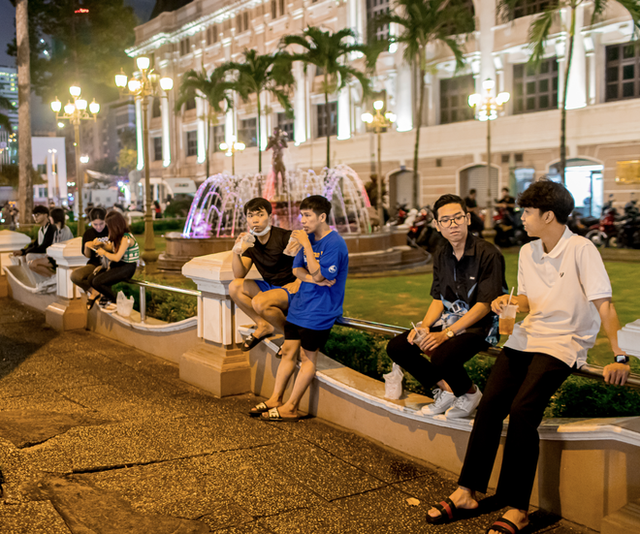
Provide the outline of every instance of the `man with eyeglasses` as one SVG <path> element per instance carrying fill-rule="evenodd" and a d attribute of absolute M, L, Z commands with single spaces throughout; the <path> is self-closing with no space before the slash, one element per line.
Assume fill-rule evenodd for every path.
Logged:
<path fill-rule="evenodd" d="M 54 225 L 50 224 L 49 217 L 49 210 L 46 206 L 38 205 L 33 208 L 32 215 L 35 224 L 39 225 L 38 235 L 36 240 L 26 247 L 14 253 L 15 257 L 25 257 L 26 262 L 30 263 L 37 259 L 46 257 L 46 249 L 53 244 L 56 228 Z"/>
<path fill-rule="evenodd" d="M 504 257 L 494 245 L 474 236 L 469 232 L 470 218 L 464 199 L 447 193 L 435 202 L 436 228 L 447 241 L 434 253 L 433 268 L 432 301 L 422 321 L 417 328 L 398 336 L 388 343 L 387 352 L 392 360 L 400 365 L 426 388 L 436 385 L 433 402 L 422 408 L 422 414 L 450 418 L 470 417 L 479 403 L 483 393 L 472 383 L 463 366 L 466 361 L 498 341 L 498 318 L 491 310 L 491 302 L 506 290 Z"/>

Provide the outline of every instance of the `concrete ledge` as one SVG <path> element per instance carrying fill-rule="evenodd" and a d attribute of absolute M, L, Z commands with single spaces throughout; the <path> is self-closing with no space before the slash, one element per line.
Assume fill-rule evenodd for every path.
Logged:
<path fill-rule="evenodd" d="M 57 296 L 55 293 L 55 286 L 53 293 L 39 293 L 36 287 L 31 284 L 29 280 L 22 276 L 22 267 L 15 265 L 3 267 L 8 284 L 8 296 L 25 305 L 43 312 L 47 309 L 46 308 L 57 300 Z"/>

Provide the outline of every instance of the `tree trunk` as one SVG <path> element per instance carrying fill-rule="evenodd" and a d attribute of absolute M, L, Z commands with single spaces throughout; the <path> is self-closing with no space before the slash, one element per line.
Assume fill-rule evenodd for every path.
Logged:
<path fill-rule="evenodd" d="M 414 207 L 418 208 L 420 203 L 419 196 L 419 182 L 418 167 L 419 151 L 420 131 L 422 120 L 424 101 L 424 77 L 426 73 L 424 69 L 420 68 L 419 90 L 420 94 L 418 114 L 416 124 L 416 138 L 414 152 L 413 189 L 413 197 Z"/>
<path fill-rule="evenodd" d="M 324 79 L 324 83 L 325 107 L 326 129 L 327 145 L 326 164 L 327 168 L 330 168 L 330 140 L 331 128 L 330 115 L 328 105 L 328 83 L 326 71 L 325 67 Z"/>
<path fill-rule="evenodd" d="M 19 152 L 19 188 L 18 192 L 19 198 L 18 207 L 22 224 L 29 224 L 31 220 L 31 213 L 33 209 L 32 164 L 31 129 L 30 95 L 31 91 L 30 80 L 30 61 L 28 19 L 28 0 L 16 0 L 16 31 L 17 53 L 18 82 L 19 118 L 18 130 Z"/>
<path fill-rule="evenodd" d="M 260 94 L 260 90 L 256 91 L 257 99 L 257 134 L 256 132 L 259 161 L 259 174 L 263 173 L 262 172 L 262 163 L 261 140 L 261 109 Z"/>
<path fill-rule="evenodd" d="M 565 71 L 561 115 L 561 129 L 560 152 L 560 170 L 562 178 L 562 183 L 565 184 L 566 168 L 566 108 L 570 70 L 572 61 L 572 56 L 575 34 L 575 16 L 576 18 L 575 8 L 571 8 L 571 24 L 569 34 L 569 43 L 567 55 Z"/>

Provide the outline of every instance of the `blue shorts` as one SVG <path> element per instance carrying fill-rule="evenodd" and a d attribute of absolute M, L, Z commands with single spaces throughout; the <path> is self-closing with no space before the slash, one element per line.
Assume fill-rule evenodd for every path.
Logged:
<path fill-rule="evenodd" d="M 280 289 L 284 290 L 287 294 L 289 305 L 293 296 L 293 295 L 284 287 L 271 284 L 263 280 L 254 280 L 258 286 L 261 292 L 264 292 L 276 289 Z"/>

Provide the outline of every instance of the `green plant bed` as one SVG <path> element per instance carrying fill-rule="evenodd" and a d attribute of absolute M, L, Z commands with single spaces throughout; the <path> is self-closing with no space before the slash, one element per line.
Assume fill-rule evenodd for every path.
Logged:
<path fill-rule="evenodd" d="M 193 296 L 173 293 L 166 291 L 146 288 L 146 315 L 150 317 L 171 323 L 178 322 L 197 315 L 197 297 Z M 123 282 L 112 286 L 115 293 L 122 291 L 127 298 L 133 296 L 134 300 L 134 310 L 140 312 L 140 287 Z"/>
<path fill-rule="evenodd" d="M 553 397 L 545 413 L 546 417 L 583 418 L 634 416 L 640 415 L 640 391 L 630 388 L 611 386 L 593 379 L 571 376 L 559 389 Z M 325 354 L 346 366 L 374 379 L 383 380 L 383 375 L 391 370 L 392 362 L 386 352 L 388 338 L 344 327 L 334 327 L 324 350 Z M 495 359 L 490 356 L 481 354 L 476 356 L 465 364 L 465 368 L 473 382 L 484 390 Z M 405 372 L 404 390 L 430 396 L 430 391 L 425 390 L 422 385 L 409 374 Z"/>

